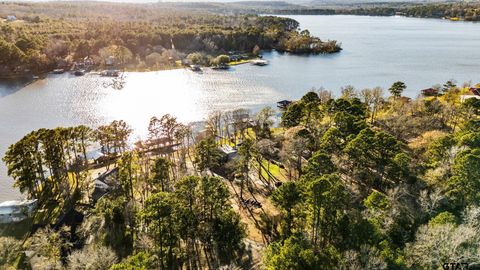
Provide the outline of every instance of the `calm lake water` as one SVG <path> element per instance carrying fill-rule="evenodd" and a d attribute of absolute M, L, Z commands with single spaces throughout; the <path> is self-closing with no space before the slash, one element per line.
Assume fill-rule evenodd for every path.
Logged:
<path fill-rule="evenodd" d="M 318 16 L 290 16 L 301 23 L 301 27 L 324 39 L 335 39 L 341 41 L 344 49 L 341 53 L 333 55 L 297 56 L 273 52 L 263 54 L 271 63 L 266 68 L 247 65 L 238 66 L 228 71 L 218 71 L 206 70 L 202 73 L 180 70 L 127 74 L 125 88 L 119 91 L 103 87 L 104 83 L 111 80 L 91 74 L 80 78 L 69 75 L 53 75 L 24 87 L 21 82 L 0 82 L 0 156 L 4 154 L 8 146 L 30 131 L 44 127 L 69 126 L 83 124 L 94 126 L 118 119 L 125 120 L 136 129 L 136 137 L 145 134 L 150 116 L 168 113 L 175 115 L 183 122 L 200 120 L 213 110 L 228 110 L 241 107 L 254 110 L 282 99 L 297 99 L 313 87 L 324 87 L 338 94 L 342 86 L 352 85 L 359 89 L 378 86 L 387 87 L 397 80 L 404 80 L 407 85 L 406 95 L 413 97 L 417 95 L 419 90 L 452 78 L 461 83 L 468 81 L 480 82 L 480 24 L 427 19 L 392 17 Z M 12 187 L 12 180 L 6 176 L 6 169 L 2 162 L 0 166 L 0 201 L 19 198 L 20 194 Z"/>

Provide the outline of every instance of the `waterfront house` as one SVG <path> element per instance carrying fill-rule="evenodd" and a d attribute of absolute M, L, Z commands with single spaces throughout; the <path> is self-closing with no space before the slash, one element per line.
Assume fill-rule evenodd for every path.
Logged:
<path fill-rule="evenodd" d="M 93 59 L 90 57 L 88 56 L 84 58 L 79 60 L 79 61 L 73 63 L 72 68 L 72 70 L 77 71 L 79 70 L 90 71 L 93 67 L 95 63 Z M 79 72 L 77 75 L 77 76 L 81 76 Z"/>
<path fill-rule="evenodd" d="M 165 137 L 162 138 L 152 139 L 145 141 L 139 141 L 135 143 L 135 149 L 140 152 L 151 155 L 162 155 L 160 156 L 168 155 L 178 150 L 179 143 L 172 139 Z"/>
<path fill-rule="evenodd" d="M 83 60 L 83 64 L 87 67 L 91 67 L 91 66 L 95 65 L 95 61 L 90 56 L 86 56 Z"/>

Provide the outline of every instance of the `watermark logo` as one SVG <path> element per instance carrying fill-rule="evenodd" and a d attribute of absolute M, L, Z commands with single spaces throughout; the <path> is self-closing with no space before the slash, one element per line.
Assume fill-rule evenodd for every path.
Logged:
<path fill-rule="evenodd" d="M 469 264 L 467 263 L 445 263 L 442 265 L 444 270 L 465 270 L 469 269 Z"/>

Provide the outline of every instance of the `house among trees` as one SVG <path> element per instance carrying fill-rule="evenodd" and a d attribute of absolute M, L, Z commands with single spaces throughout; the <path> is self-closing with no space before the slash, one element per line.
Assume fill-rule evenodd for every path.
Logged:
<path fill-rule="evenodd" d="M 479 96 L 480 96 L 480 87 L 472 87 L 469 89 L 474 95 Z"/>
<path fill-rule="evenodd" d="M 94 190 L 92 193 L 92 198 L 95 202 L 96 201 L 109 192 L 111 188 L 110 187 L 110 186 L 101 180 L 99 179 L 95 179 L 94 182 Z"/>
<path fill-rule="evenodd" d="M 146 153 L 151 153 L 157 155 L 165 155 L 170 154 L 176 151 L 178 146 L 181 144 L 174 141 L 175 140 L 165 137 L 161 137 L 163 138 L 151 139 L 149 140 L 144 142 L 140 141 L 135 143 L 135 147 L 138 151 Z"/>
<path fill-rule="evenodd" d="M 226 161 L 232 160 L 237 158 L 238 157 L 238 150 L 233 147 L 232 147 L 229 145 L 225 144 L 220 147 L 219 148 L 223 155 L 223 160 Z"/>
<path fill-rule="evenodd" d="M 439 92 L 439 90 L 434 88 L 429 88 L 421 90 L 422 95 L 426 97 L 431 96 L 438 96 Z"/>
<path fill-rule="evenodd" d="M 112 184 L 115 180 L 118 174 L 118 167 L 114 168 L 105 172 L 101 174 L 99 173 L 98 177 L 94 180 L 94 189 L 91 195 L 91 199 L 92 198 L 94 202 L 98 201 L 99 199 L 112 190 Z"/>
<path fill-rule="evenodd" d="M 287 107 L 292 103 L 292 101 L 286 100 L 280 100 L 282 101 L 277 102 L 277 107 L 284 110 L 288 108 Z"/>
<path fill-rule="evenodd" d="M 480 99 L 480 87 L 474 86 L 476 87 L 472 87 L 469 89 L 472 94 L 466 95 L 462 95 L 460 96 L 460 100 L 462 103 L 466 101 L 468 99 L 473 98 Z"/>
<path fill-rule="evenodd" d="M 96 63 L 95 62 L 90 56 L 85 56 L 87 57 L 84 57 L 83 61 L 84 65 L 88 66 L 92 66 Z"/>
<path fill-rule="evenodd" d="M 95 63 L 95 62 L 91 57 L 87 56 L 82 59 L 78 61 L 73 63 L 72 71 L 73 70 L 91 70 L 93 67 Z"/>

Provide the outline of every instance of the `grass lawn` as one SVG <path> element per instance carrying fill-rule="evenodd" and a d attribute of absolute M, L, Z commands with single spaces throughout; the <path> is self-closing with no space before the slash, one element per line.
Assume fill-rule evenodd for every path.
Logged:
<path fill-rule="evenodd" d="M 286 172 L 277 165 L 276 164 L 270 163 L 269 168 L 271 175 L 272 175 L 280 181 L 282 181 L 282 182 L 287 180 L 286 176 Z M 266 168 L 268 168 L 268 162 L 267 160 L 263 160 L 262 163 L 262 165 Z M 262 169 L 262 176 L 263 176 L 267 179 L 268 179 L 268 175 L 266 171 Z"/>

